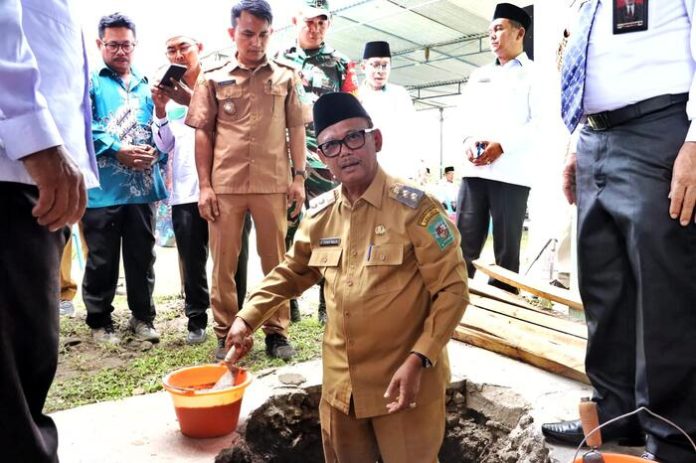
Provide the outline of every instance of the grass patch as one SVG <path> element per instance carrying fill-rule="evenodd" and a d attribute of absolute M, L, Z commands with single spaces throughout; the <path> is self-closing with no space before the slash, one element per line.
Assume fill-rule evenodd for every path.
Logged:
<path fill-rule="evenodd" d="M 124 296 L 117 296 L 114 302 L 116 309 L 113 315 L 115 324 L 123 329 L 116 329 L 123 342 L 118 346 L 103 346 L 94 344 L 90 337 L 90 331 L 84 321 L 84 308 L 78 306 L 78 317 L 61 319 L 61 344 L 58 372 L 48 396 L 45 411 L 51 412 L 103 401 L 120 399 L 135 395 L 155 392 L 162 389 L 161 380 L 165 374 L 182 367 L 214 362 L 214 352 L 217 345 L 216 337 L 209 326 L 207 342 L 196 346 L 185 344 L 186 328 L 186 318 L 183 313 L 183 301 L 175 296 L 156 299 L 158 313 L 155 325 L 161 336 L 161 343 L 153 345 L 130 339 L 125 328 L 130 316 Z M 320 357 L 323 328 L 315 319 L 307 316 L 290 327 L 290 339 L 297 352 L 295 363 Z M 254 348 L 240 364 L 253 371 L 286 365 L 282 360 L 268 358 L 265 353 L 264 332 L 258 331 L 255 335 Z"/>

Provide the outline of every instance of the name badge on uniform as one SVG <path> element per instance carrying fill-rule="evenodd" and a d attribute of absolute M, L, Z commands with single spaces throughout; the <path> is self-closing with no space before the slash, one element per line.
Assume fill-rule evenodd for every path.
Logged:
<path fill-rule="evenodd" d="M 613 16 L 613 33 L 618 34 L 643 31 L 648 29 L 648 0 L 613 0 L 614 13 Z"/>
<path fill-rule="evenodd" d="M 320 248 L 321 247 L 336 246 L 340 245 L 341 239 L 337 237 L 331 237 L 329 238 L 320 238 L 319 243 Z"/>

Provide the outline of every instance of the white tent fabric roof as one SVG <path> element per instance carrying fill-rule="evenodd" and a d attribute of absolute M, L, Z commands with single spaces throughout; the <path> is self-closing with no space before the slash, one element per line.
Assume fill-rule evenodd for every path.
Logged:
<path fill-rule="evenodd" d="M 389 41 L 393 56 L 391 81 L 409 89 L 418 109 L 449 106 L 448 97 L 458 94 L 462 85 L 474 69 L 492 60 L 486 32 L 496 1 L 489 0 L 331 0 L 332 24 L 327 40 L 332 46 L 357 62 L 361 58 L 364 45 L 367 41 L 384 40 Z M 286 17 L 285 23 L 276 23 L 275 44 L 292 43 L 297 32 Z M 224 55 L 232 50 L 227 49 L 218 51 Z"/>

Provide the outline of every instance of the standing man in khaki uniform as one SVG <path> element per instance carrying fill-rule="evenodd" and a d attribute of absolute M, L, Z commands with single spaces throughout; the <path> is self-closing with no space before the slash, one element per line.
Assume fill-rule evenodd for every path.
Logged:
<path fill-rule="evenodd" d="M 328 0 L 300 0 L 301 7 L 292 20 L 297 29 L 297 39 L 292 45 L 279 54 L 279 58 L 298 70 L 308 102 L 309 109 L 321 95 L 332 92 L 344 92 L 357 94 L 358 82 L 355 65 L 349 58 L 326 43 L 325 38 L 331 27 L 331 14 Z M 337 183 L 318 155 L 314 127 L 310 119 L 306 125 L 307 167 L 308 174 L 305 184 L 307 197 L 310 201 L 320 195 L 336 187 Z M 318 319 L 321 324 L 326 323 L 326 306 L 323 285 L 319 283 L 319 294 Z M 289 249 L 300 221 L 298 216 L 295 220 L 290 220 L 286 241 Z M 300 320 L 300 311 L 296 298 L 290 301 L 294 320 Z"/>
<path fill-rule="evenodd" d="M 438 201 L 420 190 L 402 184 L 379 168 L 376 155 L 382 145 L 382 136 L 356 98 L 343 92 L 323 95 L 313 107 L 320 156 L 343 186 L 318 197 L 305 219 L 301 222 L 292 250 L 287 254 L 285 261 L 268 274 L 233 323 L 226 344 L 236 346 L 237 358 L 246 354 L 252 345 L 251 333 L 273 314 L 275 308 L 289 298 L 295 297 L 324 277 L 328 316 L 323 344 L 323 384 L 320 416 L 326 462 L 375 462 L 379 458 L 385 463 L 434 463 L 443 440 L 445 427 L 445 392 L 450 376 L 446 345 L 468 304 L 467 274 L 456 228 L 450 223 Z"/>
<path fill-rule="evenodd" d="M 293 213 L 298 214 L 304 200 L 305 152 L 304 120 L 299 95 L 302 91 L 298 75 L 290 68 L 268 60 L 266 50 L 271 35 L 272 13 L 266 0 L 244 0 L 232 7 L 232 26 L 228 32 L 237 46 L 236 58 L 218 69 L 207 73 L 198 83 L 190 105 L 186 123 L 197 129 L 195 154 L 200 186 L 199 208 L 202 217 L 209 221 L 210 245 L 213 264 L 211 300 L 218 343 L 216 358 L 223 359 L 227 351 L 223 342 L 238 308 L 234 277 L 239 254 L 244 216 L 249 211 L 256 226 L 257 247 L 263 271 L 267 273 L 282 261 L 285 252 L 286 214 L 288 203 L 295 205 Z M 295 352 L 288 342 L 289 306 L 285 302 L 264 325 L 267 355 L 288 360 Z M 288 149 L 295 173 L 291 181 Z"/>

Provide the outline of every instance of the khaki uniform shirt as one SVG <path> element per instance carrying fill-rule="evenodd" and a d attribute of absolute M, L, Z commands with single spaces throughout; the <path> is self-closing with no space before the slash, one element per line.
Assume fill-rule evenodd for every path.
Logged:
<path fill-rule="evenodd" d="M 302 107 L 298 93 L 303 91 L 299 75 L 288 66 L 271 61 L 267 61 L 253 70 L 245 68 L 234 59 L 220 68 L 207 72 L 197 85 L 193 95 L 186 121 L 186 125 L 215 133 L 212 174 L 211 180 L 214 191 L 219 194 L 270 193 L 285 193 L 290 184 L 289 151 L 285 129 L 304 126 Z"/>
<path fill-rule="evenodd" d="M 416 404 L 427 404 L 443 395 L 450 379 L 449 364 L 445 347 L 468 304 L 467 272 L 459 244 L 460 236 L 436 200 L 419 190 L 401 185 L 380 168 L 374 180 L 362 196 L 351 205 L 337 188 L 315 199 L 317 205 L 301 223 L 292 249 L 281 264 L 268 274 L 239 314 L 253 329 L 257 329 L 281 301 L 299 295 L 324 276 L 328 318 L 323 341 L 323 397 L 334 407 L 348 414 L 352 396 L 357 418 L 387 414 L 387 400 L 383 396 L 393 375 L 412 351 L 423 354 L 433 363 L 433 367 L 424 369 Z"/>

